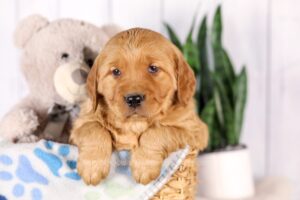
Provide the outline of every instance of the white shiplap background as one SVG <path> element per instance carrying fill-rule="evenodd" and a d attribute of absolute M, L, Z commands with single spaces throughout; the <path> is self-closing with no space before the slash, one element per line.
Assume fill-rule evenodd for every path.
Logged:
<path fill-rule="evenodd" d="M 127 28 L 139 26 L 153 29 L 166 34 L 162 23 L 167 22 L 174 26 L 182 40 L 187 32 L 194 14 L 197 10 L 200 19 L 204 13 L 208 13 L 211 21 L 213 12 L 218 3 L 222 3 L 223 7 L 224 31 L 224 43 L 232 58 L 237 70 L 239 70 L 241 65 L 246 64 L 249 76 L 249 95 L 245 123 L 243 130 L 243 140 L 251 149 L 254 173 L 256 178 L 271 175 L 282 175 L 288 177 L 293 182 L 296 189 L 294 195 L 295 199 L 300 199 L 300 137 L 300 120 L 299 116 L 300 110 L 300 38 L 300 0 L 226 0 L 221 1 L 211 0 L 83 0 L 0 0 L 0 117 L 28 91 L 19 71 L 19 57 L 20 53 L 13 45 L 13 32 L 16 25 L 23 17 L 35 13 L 41 14 L 52 20 L 63 17 L 70 17 L 85 20 L 98 25 L 112 22 Z"/>

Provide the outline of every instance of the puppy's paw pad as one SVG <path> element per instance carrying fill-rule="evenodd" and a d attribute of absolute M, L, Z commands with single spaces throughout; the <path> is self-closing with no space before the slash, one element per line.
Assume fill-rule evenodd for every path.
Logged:
<path fill-rule="evenodd" d="M 158 178 L 158 177 L 160 174 L 160 170 L 149 170 L 149 169 L 145 171 L 139 171 L 135 170 L 133 173 L 133 176 L 137 183 L 140 183 L 145 185 L 153 181 Z"/>
<path fill-rule="evenodd" d="M 160 174 L 162 163 L 162 162 L 155 160 L 138 160 L 134 159 L 136 160 L 132 160 L 131 165 L 131 169 L 133 176 L 136 181 L 137 182 L 143 184 L 147 184 L 154 180 L 158 178 Z"/>
<path fill-rule="evenodd" d="M 99 159 L 95 160 L 83 159 L 79 159 L 77 165 L 78 172 L 80 176 L 81 176 L 85 183 L 89 185 L 89 184 L 96 185 L 100 183 L 102 179 L 106 178 L 109 172 L 110 167 L 110 163 L 107 161 L 106 161 Z"/>

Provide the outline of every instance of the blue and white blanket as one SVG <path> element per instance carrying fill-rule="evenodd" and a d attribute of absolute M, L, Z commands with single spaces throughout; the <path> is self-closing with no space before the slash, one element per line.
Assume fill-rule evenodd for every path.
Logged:
<path fill-rule="evenodd" d="M 188 147 L 172 154 L 164 162 L 159 178 L 147 185 L 138 184 L 133 180 L 128 167 L 129 152 L 122 152 L 114 153 L 109 176 L 97 186 L 86 186 L 77 173 L 76 168 L 76 162 L 78 153 L 76 147 L 44 140 L 42 140 L 37 143 L 23 144 L 0 143 L 0 200 L 12 200 L 16 199 L 29 200 L 48 200 L 59 199 L 82 200 L 135 200 L 150 199 L 164 185 L 178 168 L 188 153 Z"/>

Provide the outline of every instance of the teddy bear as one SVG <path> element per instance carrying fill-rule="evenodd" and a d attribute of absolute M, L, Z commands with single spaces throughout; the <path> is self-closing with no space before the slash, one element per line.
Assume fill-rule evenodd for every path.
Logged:
<path fill-rule="evenodd" d="M 120 26 L 112 25 L 106 25 L 99 27 L 83 21 L 71 19 L 60 19 L 51 22 L 43 16 L 37 15 L 32 15 L 22 20 L 16 29 L 14 37 L 16 46 L 21 49 L 21 70 L 27 83 L 29 90 L 29 94 L 13 107 L 2 119 L 0 123 L 0 137 L 10 141 L 19 142 L 32 142 L 42 138 L 48 138 L 63 142 L 67 142 L 69 133 L 73 119 L 77 116 L 79 104 L 86 98 L 86 79 L 96 57 L 109 39 L 121 30 Z"/>

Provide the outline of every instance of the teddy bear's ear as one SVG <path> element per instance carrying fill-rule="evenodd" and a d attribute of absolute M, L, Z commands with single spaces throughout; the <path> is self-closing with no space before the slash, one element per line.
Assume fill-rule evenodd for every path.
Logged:
<path fill-rule="evenodd" d="M 15 45 L 20 48 L 24 48 L 26 44 L 35 33 L 39 31 L 43 28 L 49 24 L 49 21 L 45 18 L 39 15 L 31 15 L 22 20 L 18 25 L 15 31 L 14 36 Z"/>
<path fill-rule="evenodd" d="M 107 24 L 109 25 L 104 25 L 100 27 L 109 37 L 110 38 L 120 32 L 124 30 L 124 29 L 117 25 L 113 24 Z"/>

